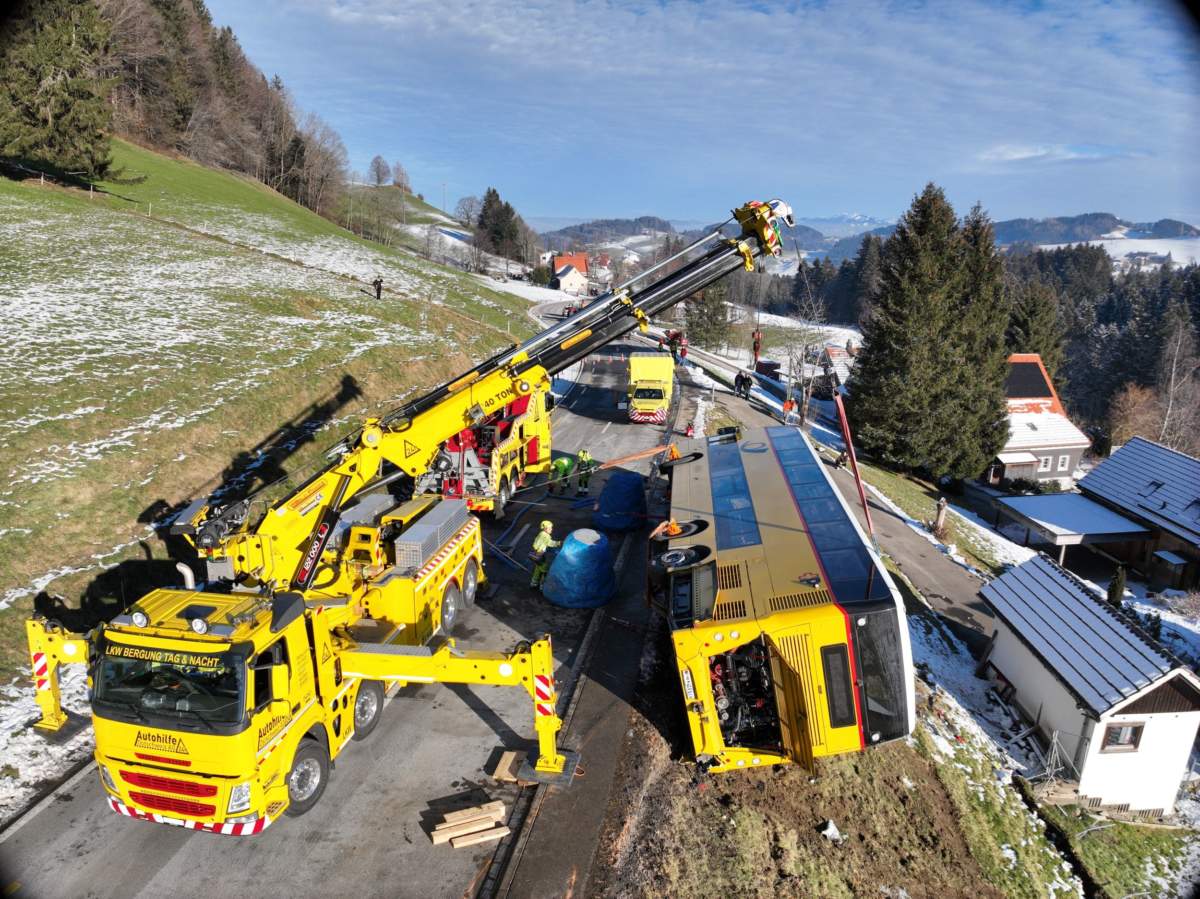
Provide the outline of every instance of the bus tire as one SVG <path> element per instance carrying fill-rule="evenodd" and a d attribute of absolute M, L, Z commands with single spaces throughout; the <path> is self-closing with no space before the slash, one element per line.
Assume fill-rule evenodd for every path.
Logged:
<path fill-rule="evenodd" d="M 471 557 L 465 567 L 462 579 L 462 587 L 463 604 L 466 609 L 474 606 L 478 589 L 479 569 L 477 561 Z"/>
<path fill-rule="evenodd" d="M 462 592 L 456 584 L 451 582 L 446 585 L 443 595 L 440 614 L 441 630 L 442 634 L 448 636 L 457 622 L 462 608 L 463 602 Z"/>
<path fill-rule="evenodd" d="M 384 687 L 379 681 L 363 681 L 359 687 L 355 701 L 354 710 L 354 731 L 351 739 L 358 741 L 366 740 L 377 726 L 381 718 L 384 701 Z"/>
<path fill-rule="evenodd" d="M 316 740 L 306 739 L 301 741 L 294 756 L 287 780 L 288 793 L 290 802 L 285 814 L 295 817 L 305 814 L 317 804 L 327 785 L 330 767 L 328 753 Z"/>

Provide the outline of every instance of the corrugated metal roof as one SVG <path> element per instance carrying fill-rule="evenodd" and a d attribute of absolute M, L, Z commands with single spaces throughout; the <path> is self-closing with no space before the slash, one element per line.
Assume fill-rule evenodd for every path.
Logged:
<path fill-rule="evenodd" d="M 1171 533 L 1196 546 L 1200 546 L 1200 460 L 1136 436 L 1123 446 L 1080 481 L 1078 486 L 1081 491 L 1111 504 Z"/>
<path fill-rule="evenodd" d="M 1011 630 L 1046 664 L 1053 674 L 1076 696 L 1080 703 L 1098 717 L 1129 696 L 1170 672 L 1177 664 L 1091 592 L 1080 581 L 1044 556 L 1038 556 L 985 585 L 979 592 Z"/>
<path fill-rule="evenodd" d="M 1006 452 L 1028 449 L 1049 449 L 1089 447 L 1091 440 L 1063 415 L 1048 412 L 1010 412 L 1008 416 L 1010 429 L 1010 437 L 1003 449 Z"/>

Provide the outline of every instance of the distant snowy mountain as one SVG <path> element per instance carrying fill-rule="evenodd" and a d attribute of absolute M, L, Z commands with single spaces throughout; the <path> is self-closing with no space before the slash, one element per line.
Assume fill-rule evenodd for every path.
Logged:
<path fill-rule="evenodd" d="M 894 220 L 879 219 L 871 216 L 858 213 L 845 213 L 826 217 L 797 217 L 796 222 L 807 226 L 821 232 L 825 236 L 836 238 L 842 238 L 852 236 L 883 227 L 892 225 Z"/>

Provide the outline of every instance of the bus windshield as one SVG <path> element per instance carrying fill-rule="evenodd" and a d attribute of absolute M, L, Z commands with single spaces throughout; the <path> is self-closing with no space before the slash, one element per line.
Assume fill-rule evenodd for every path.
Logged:
<path fill-rule="evenodd" d="M 198 718 L 207 722 L 236 723 L 242 719 L 245 707 L 244 678 L 245 658 L 231 653 L 181 653 L 110 644 L 98 667 L 94 701 L 132 708 L 136 714 L 153 713 L 182 718 Z"/>

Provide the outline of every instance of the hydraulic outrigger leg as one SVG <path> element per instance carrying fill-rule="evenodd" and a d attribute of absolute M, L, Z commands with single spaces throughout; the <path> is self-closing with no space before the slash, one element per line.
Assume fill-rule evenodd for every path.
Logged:
<path fill-rule="evenodd" d="M 577 753 L 559 751 L 556 737 L 563 724 L 556 711 L 557 693 L 553 674 L 554 662 L 550 635 L 546 635 L 530 644 L 521 644 L 511 653 L 457 650 L 452 638 L 437 646 L 411 646 L 387 644 L 362 644 L 341 654 L 343 676 L 400 683 L 453 683 L 524 687 L 533 701 L 538 747 L 537 762 L 523 764 L 518 774 L 519 779 L 551 784 L 569 784 L 574 775 L 579 758 Z"/>

